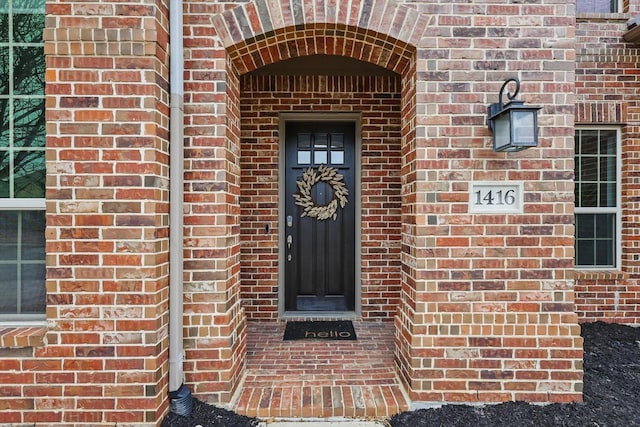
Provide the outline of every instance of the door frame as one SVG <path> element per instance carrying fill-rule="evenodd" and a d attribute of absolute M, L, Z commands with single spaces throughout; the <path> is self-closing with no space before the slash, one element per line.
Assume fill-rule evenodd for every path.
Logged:
<path fill-rule="evenodd" d="M 278 226 L 278 312 L 280 318 L 294 317 L 333 318 L 337 315 L 343 318 L 360 318 L 362 310 L 362 295 L 361 272 L 362 267 L 361 244 L 362 235 L 361 228 L 361 119 L 361 113 L 351 113 L 307 112 L 302 113 L 290 112 L 280 112 L 279 117 L 279 144 L 278 183 Z M 334 121 L 352 122 L 355 126 L 355 186 L 353 199 L 355 214 L 355 228 L 354 232 L 355 246 L 355 267 L 354 288 L 355 312 L 311 311 L 295 311 L 289 312 L 285 311 L 285 272 L 286 252 L 285 248 L 286 222 L 286 210 L 285 203 L 286 191 L 285 174 L 286 170 L 285 159 L 285 126 L 288 121 Z"/>

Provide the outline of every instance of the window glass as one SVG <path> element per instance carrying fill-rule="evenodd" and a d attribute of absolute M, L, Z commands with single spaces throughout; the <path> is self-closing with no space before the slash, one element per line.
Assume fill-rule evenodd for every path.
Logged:
<path fill-rule="evenodd" d="M 20 293 L 21 297 L 20 302 L 20 313 L 27 314 L 37 314 L 45 312 L 46 290 L 43 284 L 45 276 L 45 266 L 43 262 L 38 264 L 23 264 L 21 268 L 21 273 L 20 282 L 21 286 Z"/>
<path fill-rule="evenodd" d="M 45 283 L 45 213 L 44 209 L 45 183 L 45 64 L 43 47 L 44 11 L 44 0 L 0 0 L 0 226 L 0 320 L 26 318 L 44 318 L 46 296 Z"/>
<path fill-rule="evenodd" d="M 14 140 L 14 147 L 26 147 L 41 148 L 45 146 L 45 109 L 44 98 L 30 98 L 28 99 L 17 99 L 14 103 Z"/>
<path fill-rule="evenodd" d="M 10 74 L 9 67 L 10 69 L 9 53 L 9 49 L 6 45 L 2 47 L 2 43 L 0 40 L 0 96 L 4 95 L 5 96 L 9 94 L 9 84 Z"/>
<path fill-rule="evenodd" d="M 12 33 L 14 41 L 20 43 L 40 43 L 43 41 L 42 36 L 42 30 L 44 27 L 44 21 L 45 17 L 43 12 L 44 8 L 44 0 L 14 0 L 13 5 L 13 31 Z"/>
<path fill-rule="evenodd" d="M 18 212 L 12 211 L 0 211 L 0 224 L 3 224 L 0 228 L 0 260 L 16 260 L 18 252 L 18 244 L 17 240 L 18 236 L 17 232 L 18 228 Z"/>
<path fill-rule="evenodd" d="M 618 0 L 576 0 L 576 9 L 577 13 L 614 13 L 618 12 L 617 8 Z"/>
<path fill-rule="evenodd" d="M 12 169 L 10 166 L 10 155 L 8 151 L 0 150 L 0 207 L 2 202 L 1 198 L 8 198 L 11 193 L 11 179 L 10 172 Z"/>
<path fill-rule="evenodd" d="M 611 130 L 577 129 L 575 139 L 575 150 L 576 154 L 575 163 L 575 198 L 576 204 L 575 227 L 576 238 L 575 242 L 576 266 L 583 267 L 603 267 L 612 268 L 616 267 L 617 239 L 618 193 L 619 189 L 618 178 L 618 142 L 617 130 Z"/>
<path fill-rule="evenodd" d="M 18 279 L 17 274 L 16 265 L 0 264 L 0 295 L 3 295 L 0 299 L 0 315 L 5 314 L 12 314 L 17 312 L 16 308 L 18 304 L 18 289 L 16 285 Z"/>
<path fill-rule="evenodd" d="M 0 223 L 4 225 L 0 229 L 0 293 L 3 297 L 0 302 L 0 314 L 34 314 L 43 313 L 45 308 L 45 288 L 44 284 L 45 274 L 45 241 L 44 237 L 45 221 L 45 211 L 0 211 Z"/>
<path fill-rule="evenodd" d="M 9 6 L 7 2 L 3 1 L 0 4 L 0 43 L 5 43 L 8 41 L 9 27 Z M 4 56 L 0 55 L 0 59 Z"/>

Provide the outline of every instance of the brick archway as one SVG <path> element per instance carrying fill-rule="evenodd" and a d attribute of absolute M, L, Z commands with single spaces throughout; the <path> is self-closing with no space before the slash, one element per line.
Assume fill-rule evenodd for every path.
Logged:
<path fill-rule="evenodd" d="M 234 66 L 236 72 L 241 75 L 266 65 L 286 59 L 302 56 L 318 54 L 345 56 L 364 61 L 389 69 L 404 76 L 409 70 L 413 53 L 429 23 L 428 17 L 407 6 L 398 4 L 390 0 L 381 2 L 363 1 L 326 2 L 322 0 L 307 0 L 293 3 L 261 0 L 256 0 L 229 10 L 214 17 L 214 25 L 227 51 L 228 59 Z"/>
<path fill-rule="evenodd" d="M 333 0 L 306 0 L 287 2 L 276 0 L 255 0 L 212 16 L 213 26 L 225 50 L 226 71 L 224 84 L 226 109 L 225 142 L 228 198 L 227 227 L 239 236 L 240 222 L 239 209 L 240 191 L 236 177 L 241 168 L 241 138 L 240 119 L 241 77 L 264 66 L 292 58 L 321 54 L 347 57 L 367 62 L 392 71 L 398 75 L 401 83 L 400 122 L 401 142 L 398 154 L 401 159 L 401 185 L 411 189 L 416 176 L 409 173 L 415 168 L 416 150 L 415 138 L 416 120 L 416 79 L 417 49 L 430 22 L 430 18 L 414 9 L 390 0 L 383 1 Z M 246 347 L 245 312 L 236 299 L 233 308 L 223 320 L 238 339 L 229 349 L 229 358 L 224 363 L 229 367 L 227 377 L 234 380 L 225 386 L 225 393 L 233 393 L 243 370 Z M 410 295 L 403 293 L 400 297 L 399 315 L 395 322 L 401 330 L 396 336 L 396 359 L 400 361 L 400 372 L 408 384 L 412 381 L 406 375 L 411 357 L 408 352 L 410 345 L 406 340 L 411 334 L 405 330 L 412 314 Z M 235 274 L 227 283 L 229 294 L 238 295 L 242 284 Z M 415 212 L 416 198 L 402 196 L 402 212 Z M 240 271 L 237 257 L 229 256 L 226 260 L 232 271 Z M 228 252 L 233 255 L 239 252 L 239 238 L 234 240 Z M 402 270 L 413 270 L 412 265 Z"/>

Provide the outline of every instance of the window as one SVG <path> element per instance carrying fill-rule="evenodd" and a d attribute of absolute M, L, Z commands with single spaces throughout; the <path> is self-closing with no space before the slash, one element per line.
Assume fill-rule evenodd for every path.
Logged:
<path fill-rule="evenodd" d="M 614 268 L 618 267 L 619 249 L 619 236 L 620 204 L 619 187 L 619 135 L 617 129 L 577 129 L 575 140 L 576 151 L 575 166 L 575 227 L 576 233 L 575 246 L 576 266 L 590 268 Z"/>
<path fill-rule="evenodd" d="M 0 5 L 0 244 L 0 320 L 44 320 L 45 306 L 45 194 L 45 109 L 44 86 L 45 67 L 42 35 L 44 27 L 44 0 L 1 0 Z"/>
<path fill-rule="evenodd" d="M 615 13 L 619 12 L 618 5 L 619 0 L 577 0 L 576 5 L 576 13 Z"/>

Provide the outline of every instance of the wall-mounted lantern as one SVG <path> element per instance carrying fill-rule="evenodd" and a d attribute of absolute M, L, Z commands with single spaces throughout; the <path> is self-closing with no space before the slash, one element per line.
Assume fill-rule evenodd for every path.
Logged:
<path fill-rule="evenodd" d="M 488 108 L 488 127 L 493 133 L 493 147 L 494 151 L 519 151 L 531 147 L 537 146 L 538 140 L 538 131 L 537 116 L 538 110 L 542 108 L 538 106 L 525 106 L 524 102 L 515 100 L 520 88 L 520 81 L 516 78 L 510 78 L 504 82 L 500 90 L 498 103 L 491 104 Z M 507 96 L 509 100 L 508 104 L 503 105 L 502 101 L 504 89 L 512 82 L 516 83 L 516 87 L 513 93 L 507 91 Z"/>

